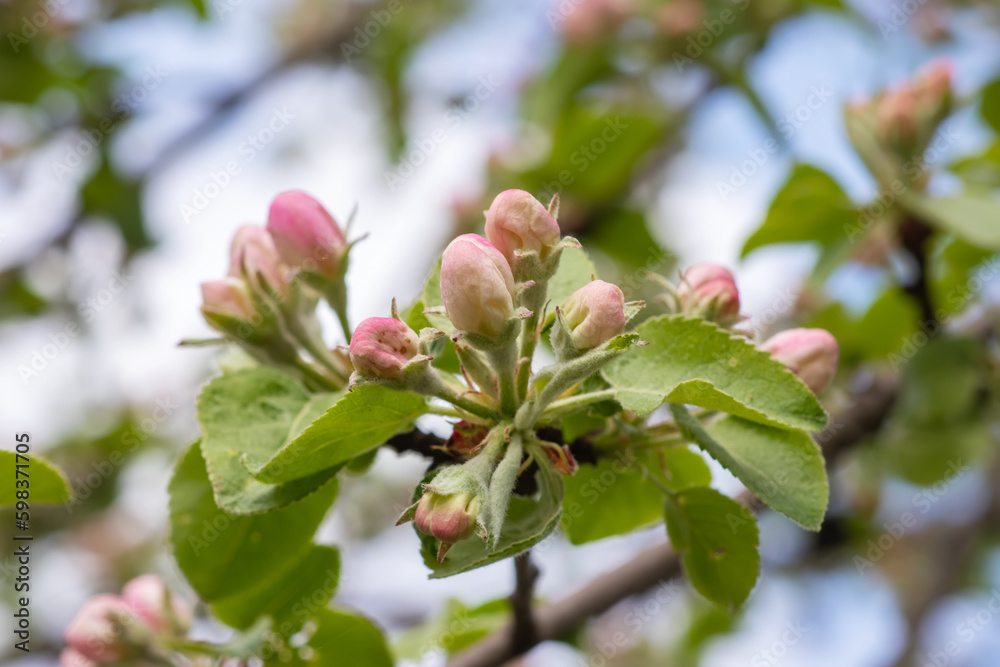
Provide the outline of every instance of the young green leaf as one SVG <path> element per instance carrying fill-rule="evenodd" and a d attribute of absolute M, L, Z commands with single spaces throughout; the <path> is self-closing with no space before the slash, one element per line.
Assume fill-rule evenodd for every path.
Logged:
<path fill-rule="evenodd" d="M 647 478 L 636 464 L 642 462 L 651 472 L 659 469 L 659 453 L 649 453 L 633 459 L 623 452 L 614 459 L 601 459 L 594 465 L 582 465 L 574 476 L 565 478 L 566 493 L 564 498 L 561 526 L 573 544 L 580 544 L 628 532 L 659 522 L 662 518 L 663 491 Z M 710 471 L 701 456 L 685 448 L 675 448 L 662 451 L 667 468 L 667 476 L 656 474 L 660 483 L 679 490 L 692 485 L 707 485 L 711 479 Z"/>
<path fill-rule="evenodd" d="M 1000 248 L 1000 202 L 990 191 L 979 191 L 971 189 L 957 195 L 942 197 L 928 197 L 915 193 L 909 193 L 903 200 L 903 205 L 947 232 L 950 232 L 978 247 L 995 250 Z"/>
<path fill-rule="evenodd" d="M 437 563 L 437 545 L 434 538 L 421 534 L 422 552 L 425 563 L 432 571 L 431 578 L 444 578 L 480 567 L 519 554 L 547 537 L 559 523 L 564 488 L 561 476 L 543 465 L 535 475 L 540 489 L 537 497 L 511 496 L 498 545 L 494 550 L 490 550 L 481 538 L 474 536 L 456 543 L 448 552 L 442 563 Z"/>
<path fill-rule="evenodd" d="M 313 545 L 295 566 L 286 571 L 284 576 L 247 591 L 215 601 L 211 607 L 218 618 L 229 625 L 241 629 L 249 628 L 259 617 L 266 615 L 274 619 L 273 630 L 286 640 L 300 630 L 309 616 L 323 608 L 337 588 L 340 571 L 340 558 L 337 550 L 327 546 Z"/>
<path fill-rule="evenodd" d="M 809 435 L 801 431 L 774 428 L 734 417 L 722 418 L 705 429 L 683 406 L 672 404 L 670 408 L 675 420 L 685 436 L 701 447 L 735 475 L 765 503 L 810 530 L 819 530 L 827 508 L 829 489 L 824 460 L 819 448 Z"/>
<path fill-rule="evenodd" d="M 390 437 L 411 427 L 414 420 L 426 411 L 426 401 L 422 396 L 408 392 L 396 391 L 376 385 L 362 385 L 349 392 L 313 423 L 300 435 L 285 446 L 258 470 L 251 469 L 262 482 L 279 483 L 310 476 L 326 469 L 344 464 L 356 456 L 382 444 Z"/>
<path fill-rule="evenodd" d="M 817 168 L 809 165 L 801 164 L 796 166 L 772 202 L 765 221 L 746 242 L 742 250 L 742 257 L 761 246 L 778 243 L 803 242 L 817 242 L 823 245 L 831 245 L 845 240 L 844 227 L 857 221 L 857 211 L 851 201 L 833 178 Z"/>
<path fill-rule="evenodd" d="M 597 270 L 593 262 L 582 248 L 567 248 L 562 251 L 559 266 L 555 274 L 548 283 L 548 298 L 550 304 L 550 314 L 556 306 L 561 306 L 571 294 L 597 277 Z"/>
<path fill-rule="evenodd" d="M 369 620 L 353 613 L 331 609 L 322 609 L 314 617 L 318 624 L 307 645 L 315 651 L 315 655 L 308 660 L 308 664 L 323 667 L 334 665 L 357 667 L 393 667 L 394 662 L 381 631 Z"/>
<path fill-rule="evenodd" d="M 218 506 L 233 514 L 256 514 L 282 508 L 307 496 L 325 484 L 337 471 L 336 467 L 318 471 L 312 476 L 286 484 L 265 484 L 254 479 L 246 467 L 261 465 L 275 455 L 289 439 L 306 427 L 336 399 L 336 394 L 319 394 L 311 397 L 297 380 L 275 370 L 260 367 L 216 377 L 204 387 L 198 398 L 197 412 L 203 433 L 201 444 Z"/>
<path fill-rule="evenodd" d="M 171 543 L 178 565 L 192 586 L 204 600 L 213 601 L 242 593 L 280 578 L 300 561 L 307 550 L 311 549 L 310 540 L 333 501 L 337 490 L 336 479 L 331 480 L 310 496 L 285 508 L 261 515 L 241 516 L 230 514 L 217 507 L 199 443 L 195 443 L 183 455 L 169 484 Z"/>
<path fill-rule="evenodd" d="M 650 413 L 665 401 L 694 405 L 727 412 L 756 422 L 789 428 L 816 431 L 826 427 L 827 415 L 813 393 L 787 368 L 751 343 L 703 320 L 673 315 L 651 318 L 638 327 L 637 332 L 648 345 L 634 349 L 609 364 L 603 371 L 604 376 L 617 391 L 616 397 L 624 407 L 642 416 Z"/>
<path fill-rule="evenodd" d="M 707 598 L 732 610 L 740 606 L 753 588 L 759 575 L 758 530 L 755 517 L 747 508 L 715 490 L 704 487 L 693 487 L 667 496 L 663 504 L 668 534 L 673 546 L 681 555 L 684 568 L 694 587 Z"/>
<path fill-rule="evenodd" d="M 15 483 L 19 480 L 27 480 L 30 484 L 30 492 L 29 503 L 61 503 L 70 499 L 70 492 L 66 479 L 61 471 L 45 459 L 32 454 L 27 456 L 29 460 L 19 459 L 14 451 L 0 450 L 0 467 L 9 476 L 10 482 L 5 482 L 0 492 L 0 507 L 15 505 L 17 501 L 24 498 L 17 498 L 17 492 L 23 490 Z M 15 476 L 15 470 L 23 471 L 23 475 Z M 27 462 L 27 467 L 15 468 L 19 465 L 24 466 Z"/>

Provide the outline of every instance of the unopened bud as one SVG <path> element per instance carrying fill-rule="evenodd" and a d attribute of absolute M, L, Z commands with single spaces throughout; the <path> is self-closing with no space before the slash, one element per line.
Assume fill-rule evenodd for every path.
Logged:
<path fill-rule="evenodd" d="M 340 227 L 321 203 L 305 192 L 294 190 L 281 193 L 272 202 L 269 213 L 267 228 L 282 259 L 294 268 L 309 271 L 329 280 L 334 280 L 340 277 L 341 264 L 348 246 Z"/>
<path fill-rule="evenodd" d="M 108 594 L 100 594 L 87 600 L 65 630 L 64 639 L 69 648 L 86 658 L 101 662 L 110 662 L 124 658 L 129 653 L 129 644 L 126 637 L 128 626 L 136 620 L 127 603 L 120 597 Z"/>
<path fill-rule="evenodd" d="M 402 377 L 404 366 L 418 354 L 418 335 L 404 323 L 394 318 L 368 318 L 360 323 L 355 330 L 350 342 L 350 357 L 355 370 L 363 377 L 396 380 Z"/>
<path fill-rule="evenodd" d="M 514 281 L 510 266 L 503 254 L 483 237 L 473 234 L 467 234 L 458 237 L 449 244 L 444 253 L 441 271 L 441 295 L 449 318 L 457 329 L 495 339 L 499 337 L 509 318 L 514 316 Z"/>
<path fill-rule="evenodd" d="M 677 296 L 684 311 L 704 317 L 724 325 L 731 324 L 739 319 L 739 311 L 740 307 L 739 294 L 732 271 L 723 266 L 710 263 L 701 263 L 690 267 L 683 275 L 677 289 Z"/>
<path fill-rule="evenodd" d="M 285 269 L 271 236 L 264 228 L 252 225 L 244 225 L 236 230 L 231 246 L 229 275 L 244 279 L 257 290 L 282 296 L 287 296 L 289 285 Z"/>
<path fill-rule="evenodd" d="M 575 291 L 566 301 L 561 310 L 563 323 L 567 328 L 574 346 L 579 351 L 589 350 L 606 342 L 623 332 L 627 321 L 624 311 L 624 296 L 622 290 L 616 285 L 599 280 L 595 280 Z"/>
<path fill-rule="evenodd" d="M 839 348 L 836 339 L 828 331 L 821 329 L 796 328 L 780 332 L 763 343 L 759 348 L 770 353 L 773 358 L 783 363 L 793 372 L 816 394 L 822 393 L 829 385 L 835 374 L 839 357 Z"/>
<path fill-rule="evenodd" d="M 247 322 L 252 319 L 256 311 L 250 292 L 245 282 L 238 278 L 228 277 L 223 279 L 202 283 L 201 287 L 203 304 L 201 310 L 206 320 L 215 328 L 227 333 L 234 323 Z"/>
<path fill-rule="evenodd" d="M 422 533 L 432 536 L 446 544 L 453 544 L 471 536 L 475 530 L 479 504 L 478 498 L 473 493 L 460 493 L 444 495 L 428 489 L 424 493 L 417 505 L 414 520 L 416 526 Z"/>
<path fill-rule="evenodd" d="M 59 662 L 60 667 L 97 667 L 98 663 L 94 661 L 72 648 L 66 648 L 60 653 Z"/>
<path fill-rule="evenodd" d="M 515 250 L 532 250 L 538 252 L 541 258 L 545 259 L 549 252 L 560 240 L 560 228 L 545 206 L 526 191 L 513 189 L 500 193 L 493 201 L 487 214 L 485 228 L 487 238 L 504 256 L 512 266 L 515 260 Z"/>
<path fill-rule="evenodd" d="M 192 610 L 183 600 L 171 594 L 160 577 L 153 575 L 142 575 L 128 582 L 122 590 L 122 598 L 137 615 L 154 631 L 161 634 L 184 634 L 190 627 L 192 616 Z"/>

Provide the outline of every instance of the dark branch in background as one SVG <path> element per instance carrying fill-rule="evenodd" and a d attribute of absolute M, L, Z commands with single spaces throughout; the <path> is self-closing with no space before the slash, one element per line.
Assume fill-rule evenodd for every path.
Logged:
<path fill-rule="evenodd" d="M 938 322 L 931 296 L 928 277 L 926 245 L 933 233 L 932 228 L 917 218 L 911 216 L 904 219 L 899 226 L 898 234 L 901 245 L 911 257 L 914 263 L 914 275 L 910 283 L 904 286 L 905 291 L 916 301 L 921 311 L 921 320 L 926 326 Z"/>
<path fill-rule="evenodd" d="M 531 560 L 531 554 L 530 550 L 517 555 L 514 559 L 516 578 L 516 587 L 510 598 L 512 616 L 510 644 L 517 652 L 525 652 L 538 643 L 537 624 L 534 617 L 533 602 L 534 585 L 539 575 L 539 570 Z"/>
<path fill-rule="evenodd" d="M 563 639 L 579 628 L 589 619 L 605 612 L 617 603 L 682 575 L 679 557 L 669 544 L 662 544 L 646 550 L 624 565 L 593 580 L 577 592 L 555 603 L 543 605 L 534 612 L 536 627 L 536 642 L 528 647 L 517 645 L 510 639 L 516 635 L 512 622 L 452 658 L 447 667 L 495 667 L 515 658 L 542 641 Z M 842 409 L 834 411 L 830 427 L 817 436 L 829 464 L 850 447 L 880 428 L 895 401 L 899 383 L 890 378 L 861 378 L 856 384 L 861 385 Z M 753 510 L 761 509 L 760 501 L 745 491 L 738 499 Z"/>

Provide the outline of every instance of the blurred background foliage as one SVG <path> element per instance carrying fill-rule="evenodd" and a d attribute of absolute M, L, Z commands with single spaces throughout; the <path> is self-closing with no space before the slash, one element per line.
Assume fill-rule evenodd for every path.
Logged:
<path fill-rule="evenodd" d="M 997 548 L 997 253 L 1000 237 L 1000 11 L 994 2 L 840 2 L 839 0 L 563 0 L 533 4 L 457 0 L 7 0 L 0 3 L 0 316 L 9 427 L 47 436 L 35 441 L 45 455 L 65 469 L 76 499 L 36 513 L 35 527 L 45 554 L 39 573 L 41 615 L 36 655 L 17 662 L 0 648 L 5 664 L 51 664 L 68 615 L 94 590 L 115 590 L 138 571 L 174 571 L 163 552 L 166 471 L 192 433 L 191 405 L 199 383 L 210 373 L 210 353 L 186 352 L 191 361 L 163 387 L 156 384 L 161 364 L 123 373 L 119 365 L 150 356 L 171 365 L 180 357 L 166 346 L 196 333 L 192 275 L 207 277 L 223 265 L 225 232 L 190 236 L 180 245 L 171 228 L 183 229 L 194 206 L 197 226 L 256 210 L 278 190 L 295 186 L 297 159 L 312 171 L 303 186 L 343 204 L 395 216 L 409 240 L 415 227 L 436 227 L 400 275 L 371 289 L 372 269 L 353 281 L 359 315 L 381 313 L 381 305 L 363 304 L 394 291 L 413 298 L 434 254 L 452 235 L 482 226 L 482 211 L 505 188 L 525 188 L 543 200 L 559 192 L 561 226 L 588 247 L 603 278 L 621 284 L 631 299 L 655 296 L 644 271 L 668 275 L 701 258 L 757 261 L 750 277 L 773 276 L 748 308 L 750 331 L 760 337 L 790 325 L 820 326 L 833 331 L 841 345 L 841 372 L 828 401 L 861 415 L 876 401 L 870 390 L 888 387 L 891 397 L 860 440 L 830 467 L 834 492 L 830 515 L 816 538 L 775 517 L 761 524 L 780 546 L 765 554 L 765 583 L 747 608 L 736 617 L 721 613 L 680 587 L 610 656 L 604 647 L 642 601 L 627 601 L 580 633 L 571 646 L 540 648 L 525 664 L 643 665 L 787 664 L 915 665 L 952 638 L 965 613 L 975 613 L 1000 586 L 1000 549 Z M 775 56 L 795 61 L 795 49 L 786 45 L 788 32 L 836 24 L 840 36 L 852 35 L 843 47 L 827 35 L 824 67 L 857 69 L 859 43 L 881 67 L 844 73 L 851 86 L 837 88 L 830 103 L 839 109 L 849 95 L 871 94 L 937 55 L 953 56 L 960 140 L 929 162 L 930 196 L 975 192 L 976 203 L 921 220 L 924 238 L 909 247 L 903 232 L 918 206 L 903 205 L 871 175 L 851 149 L 837 111 L 828 143 L 802 145 L 801 98 L 776 95 L 774 79 L 759 76 L 758 65 L 779 38 L 786 46 Z M 418 661 L 435 642 L 454 651 L 495 629 L 504 619 L 504 603 L 458 587 L 435 589 L 433 602 L 405 601 L 376 582 L 342 590 L 354 605 L 374 615 L 396 641 L 397 656 Z M 302 95 L 311 112 L 296 137 L 265 158 L 274 165 L 225 194 L 261 197 L 234 212 L 209 189 L 247 117 L 280 96 Z M 333 529 L 359 543 L 374 540 L 392 523 L 377 502 L 386 496 L 405 501 L 413 467 L 345 485 Z M 344 147 L 350 166 L 373 174 L 362 192 L 343 192 L 345 168 L 322 170 L 309 145 L 338 149 L 323 137 L 343 121 L 329 105 L 358 110 L 378 141 Z M 493 133 L 448 168 L 475 172 L 471 184 L 439 177 L 434 194 L 414 193 L 410 174 L 431 160 L 439 142 L 430 130 Z M 999 619 L 947 664 L 994 665 L 1000 651 Z M 736 143 L 729 163 L 710 171 L 691 160 L 692 145 Z M 726 194 L 724 184 L 738 189 L 772 154 L 771 175 L 753 187 L 758 200 Z M 126 307 L 106 316 L 102 290 L 122 275 Z M 179 168 L 207 174 L 196 190 L 169 183 Z M 917 527 L 896 537 L 889 527 L 905 511 L 921 514 Z M 703 185 L 683 207 L 686 172 L 701 170 Z M 796 618 L 814 630 L 790 643 L 782 625 Z M 489 106 L 503 121 L 486 127 L 465 121 Z M 638 542 L 589 553 L 616 562 Z M 72 375 L 48 367 L 68 362 L 67 345 L 79 347 Z M 114 364 L 100 350 L 121 345 L 132 355 Z M 824 611 L 864 606 L 865 628 L 852 621 L 849 611 Z M 492 83 L 493 62 L 517 62 Z M 683 218 L 676 213 L 704 206 L 712 216 Z M 724 222 L 727 217 L 754 218 L 739 231 Z M 803 78 L 810 62 L 777 71 Z M 848 653 L 837 637 L 861 638 Z M 914 290 L 915 272 L 925 276 L 926 291 Z M 573 588 L 564 576 L 548 594 Z M 113 390 L 100 377 L 126 377 Z M 170 272 L 184 260 L 195 267 L 186 272 Z M 69 394 L 78 408 L 59 410 Z M 304 88 L 330 88 L 309 98 Z M 936 332 L 924 316 L 930 303 Z"/>

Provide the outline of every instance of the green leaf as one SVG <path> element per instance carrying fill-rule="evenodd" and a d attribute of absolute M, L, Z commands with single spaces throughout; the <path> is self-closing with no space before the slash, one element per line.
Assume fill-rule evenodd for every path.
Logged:
<path fill-rule="evenodd" d="M 197 415 L 203 431 L 202 448 L 218 506 L 233 514 L 255 514 L 279 509 L 314 492 L 336 474 L 336 467 L 322 470 L 307 478 L 287 484 L 264 484 L 254 479 L 246 466 L 261 466 L 276 454 L 292 435 L 311 423 L 336 398 L 330 393 L 311 397 L 297 380 L 272 369 L 256 368 L 236 372 L 214 378 L 200 393 L 197 404 Z"/>
<path fill-rule="evenodd" d="M 771 425 L 817 431 L 826 426 L 827 416 L 813 393 L 782 364 L 756 348 L 752 343 L 703 320 L 674 315 L 651 318 L 637 328 L 637 332 L 648 345 L 636 348 L 612 362 L 603 371 L 604 376 L 616 390 L 616 396 L 622 406 L 642 416 L 650 413 L 665 401 L 694 405 L 727 412 L 754 421 Z"/>
<path fill-rule="evenodd" d="M 980 115 L 996 132 L 1000 132 L 1000 78 L 985 86 L 982 91 L 982 97 L 980 107 Z"/>
<path fill-rule="evenodd" d="M 759 573 L 758 532 L 756 520 L 746 507 L 710 488 L 693 487 L 667 497 L 664 504 L 667 529 L 672 545 L 681 555 L 683 565 L 694 587 L 707 598 L 732 610 L 740 606 L 754 587 Z"/>
<path fill-rule="evenodd" d="M 903 201 L 905 207 L 944 230 L 954 234 L 976 246 L 987 249 L 1000 249 L 1000 203 L 991 193 L 973 190 L 968 190 L 958 195 L 932 198 L 913 193 L 909 194 Z"/>
<path fill-rule="evenodd" d="M 305 552 L 311 548 L 310 540 L 332 503 L 337 490 L 336 479 L 332 480 L 310 496 L 285 508 L 262 515 L 242 516 L 230 514 L 217 507 L 200 447 L 195 442 L 181 458 L 169 485 L 170 503 L 171 544 L 179 567 L 201 597 L 209 602 L 242 593 L 283 576 L 286 571 L 300 562 Z"/>
<path fill-rule="evenodd" d="M 491 551 L 483 540 L 475 536 L 457 543 L 448 551 L 443 563 L 437 563 L 437 544 L 434 538 L 420 534 L 424 562 L 432 570 L 431 579 L 447 577 L 474 569 L 516 555 L 536 544 L 549 535 L 559 523 L 564 490 L 561 476 L 544 464 L 535 475 L 540 489 L 536 497 L 512 496 L 497 547 Z"/>
<path fill-rule="evenodd" d="M 930 486 L 946 480 L 963 468 L 980 460 L 994 447 L 994 440 L 989 428 L 981 421 L 973 421 L 939 425 L 917 425 L 905 423 L 894 423 L 883 429 L 878 442 L 878 451 L 889 470 L 915 485 Z"/>
<path fill-rule="evenodd" d="M 548 299 L 550 303 L 550 312 L 557 306 L 561 306 L 571 294 L 597 277 L 597 270 L 592 260 L 582 248 L 567 248 L 561 253 L 559 266 L 555 274 L 548 283 Z"/>
<path fill-rule="evenodd" d="M 241 629 L 249 628 L 259 617 L 266 615 L 274 619 L 273 630 L 286 639 L 298 632 L 309 617 L 324 607 L 335 591 L 339 582 L 340 560 L 338 551 L 332 547 L 313 545 L 300 561 L 285 572 L 284 576 L 274 579 L 243 593 L 217 600 L 213 605 L 213 611 L 218 618 L 229 625 Z"/>
<path fill-rule="evenodd" d="M 440 273 L 443 259 L 439 257 L 427 278 L 422 290 L 420 300 L 424 305 L 426 309 L 444 308 L 440 285 Z M 430 313 L 426 317 L 431 326 L 449 334 L 455 330 L 451 322 L 446 316 Z"/>
<path fill-rule="evenodd" d="M 430 342 L 429 355 L 433 357 L 433 365 L 448 373 L 461 374 L 461 366 L 455 350 L 454 343 L 450 337 L 446 336 Z M 425 327 L 440 328 L 433 324 L 425 313 L 426 307 L 422 301 L 416 301 L 403 318 L 409 327 L 418 333 Z"/>
<path fill-rule="evenodd" d="M 647 479 L 636 461 L 620 451 L 616 459 L 600 459 L 596 465 L 582 465 L 574 476 L 565 478 L 566 493 L 564 498 L 561 526 L 573 544 L 580 544 L 628 532 L 657 523 L 662 519 L 663 491 Z M 710 471 L 701 456 L 684 448 L 675 448 L 662 451 L 670 476 L 656 475 L 660 482 L 678 490 L 693 485 L 707 485 L 711 478 Z M 650 470 L 658 469 L 657 453 L 642 456 L 638 459 Z"/>
<path fill-rule="evenodd" d="M 15 452 L 0 449 L 0 468 L 10 481 L 4 483 L 0 491 L 0 506 L 15 505 L 18 500 L 25 500 L 30 503 L 61 503 L 69 500 L 70 494 L 67 482 L 62 472 L 56 467 L 45 459 L 32 454 L 18 456 Z M 29 498 L 17 498 L 17 491 L 25 491 L 26 487 L 28 491 Z M 22 480 L 27 483 L 27 487 L 17 485 Z"/>
<path fill-rule="evenodd" d="M 414 420 L 426 411 L 426 400 L 417 394 L 392 390 L 376 385 L 361 385 L 352 390 L 255 472 L 258 480 L 273 483 L 286 482 L 315 474 L 320 471 L 346 463 L 356 456 L 382 444 L 390 437 L 411 427 Z"/>
<path fill-rule="evenodd" d="M 510 613 L 510 601 L 506 598 L 500 598 L 472 608 L 453 598 L 446 601 L 443 613 L 438 617 L 405 633 L 394 645 L 394 652 L 399 659 L 406 659 L 419 663 L 425 656 L 429 649 L 437 647 L 444 649 L 450 655 L 454 655 L 498 629 L 508 621 Z"/>
<path fill-rule="evenodd" d="M 307 644 L 315 651 L 315 655 L 309 659 L 308 664 L 320 667 L 339 665 L 354 667 L 393 667 L 394 662 L 381 631 L 369 620 L 353 613 L 330 609 L 323 609 L 314 616 L 319 625 Z"/>
<path fill-rule="evenodd" d="M 809 435 L 802 431 L 779 429 L 733 417 L 722 418 L 705 429 L 683 406 L 671 405 L 671 411 L 682 432 L 740 479 L 753 493 L 770 506 L 810 530 L 819 530 L 827 508 L 829 492 L 824 459 L 819 448 Z"/>
<path fill-rule="evenodd" d="M 804 164 L 795 166 L 790 176 L 773 201 L 763 224 L 746 242 L 742 250 L 742 256 L 749 254 L 752 250 L 768 244 L 798 242 L 817 242 L 825 246 L 845 240 L 845 228 L 857 221 L 858 213 L 851 201 L 834 179 L 816 167 Z"/>

